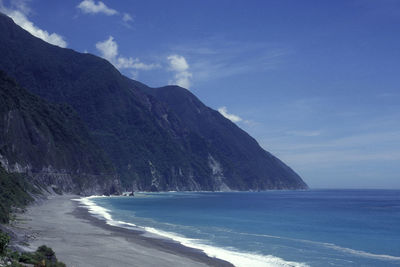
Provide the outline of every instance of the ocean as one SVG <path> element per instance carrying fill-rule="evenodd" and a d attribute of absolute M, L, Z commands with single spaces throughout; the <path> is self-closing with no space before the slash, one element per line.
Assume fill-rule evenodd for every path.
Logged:
<path fill-rule="evenodd" d="M 89 209 L 90 213 L 105 220 L 109 224 L 130 229 L 141 229 L 146 231 L 144 235 L 162 238 L 170 238 L 187 246 L 200 249 L 210 256 L 226 260 L 238 266 L 400 266 L 400 190 L 309 190 L 305 191 L 230 192 L 179 192 L 157 193 L 135 193 L 135 197 L 92 197 L 80 199 L 81 203 Z"/>

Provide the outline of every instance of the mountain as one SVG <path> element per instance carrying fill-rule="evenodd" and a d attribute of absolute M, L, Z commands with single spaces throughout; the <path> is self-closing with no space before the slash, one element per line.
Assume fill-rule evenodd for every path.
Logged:
<path fill-rule="evenodd" d="M 2 35 L 0 42 L 0 68 L 31 92 L 50 102 L 69 105 L 86 125 L 90 136 L 112 162 L 124 186 L 144 190 L 230 190 L 302 189 L 307 187 L 300 177 L 292 170 L 278 159 L 262 149 L 253 138 L 217 112 L 207 107 L 186 89 L 174 86 L 159 88 L 152 88 L 124 76 L 107 61 L 90 54 L 84 54 L 54 46 L 34 37 L 16 25 L 11 19 L 4 15 L 0 15 L 0 31 Z"/>
<path fill-rule="evenodd" d="M 6 76 L 4 72 L 0 70 L 0 161 L 5 170 L 14 173 L 26 173 L 38 186 L 51 186 L 55 189 L 65 191 L 93 193 L 115 191 L 118 184 L 114 182 L 116 178 L 114 168 L 103 152 L 92 140 L 85 126 L 69 106 L 51 104 L 30 93 L 17 85 L 15 81 Z"/>
<path fill-rule="evenodd" d="M 218 112 L 206 106 L 195 96 L 189 91 L 183 88 L 176 86 L 168 86 L 160 88 L 148 88 L 147 91 L 161 101 L 167 104 L 175 114 L 179 114 L 180 119 L 189 130 L 206 140 L 206 147 L 203 147 L 207 152 L 209 164 L 213 167 L 213 172 L 219 174 L 229 187 L 241 190 L 245 190 L 250 188 L 261 189 L 276 188 L 280 189 L 285 188 L 305 188 L 305 185 L 301 178 L 290 168 L 281 161 L 260 147 L 255 139 L 254 139 L 233 123 L 225 118 Z M 224 177 L 230 178 L 225 180 Z"/>

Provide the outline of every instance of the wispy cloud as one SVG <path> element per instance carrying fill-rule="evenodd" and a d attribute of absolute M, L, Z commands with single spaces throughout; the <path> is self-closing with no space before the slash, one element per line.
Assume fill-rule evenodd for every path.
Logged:
<path fill-rule="evenodd" d="M 280 47 L 266 43 L 232 41 L 219 37 L 215 37 L 193 43 L 189 43 L 172 47 L 173 50 L 186 55 L 190 55 L 192 62 L 191 66 L 192 71 L 195 75 L 195 80 L 201 81 L 228 77 L 249 72 L 262 72 L 278 68 L 281 64 L 283 58 L 292 52 L 288 48 Z"/>
<path fill-rule="evenodd" d="M 131 15 L 127 13 L 124 13 L 122 19 L 124 22 L 129 22 L 133 21 L 133 19 Z"/>
<path fill-rule="evenodd" d="M 366 153 L 365 151 L 355 150 L 350 150 L 347 149 L 345 150 L 327 151 L 300 153 L 292 153 L 284 156 L 285 160 L 292 162 L 298 166 L 303 166 L 302 168 L 319 166 L 317 168 L 326 167 L 338 167 L 342 164 L 352 164 L 362 162 L 371 161 L 400 161 L 400 152 L 396 151 L 392 151 L 388 153 L 387 151 L 381 152 L 372 152 Z"/>
<path fill-rule="evenodd" d="M 134 20 L 133 16 L 128 13 L 123 13 L 122 16 L 122 25 L 128 28 L 132 28 L 132 24 Z"/>
<path fill-rule="evenodd" d="M 400 131 L 383 132 L 356 133 L 351 134 L 338 138 L 327 137 L 310 140 L 307 142 L 297 139 L 284 136 L 277 136 L 263 139 L 262 144 L 278 156 L 298 167 L 307 169 L 308 167 L 315 168 L 325 166 L 337 167 L 341 164 L 351 164 L 356 162 L 375 161 L 389 161 L 400 160 Z"/>
<path fill-rule="evenodd" d="M 191 85 L 191 83 L 190 79 L 192 78 L 192 74 L 189 70 L 189 65 L 186 60 L 185 57 L 178 55 L 174 54 L 176 55 L 171 55 L 167 57 L 167 59 L 169 63 L 169 69 L 174 72 L 175 72 L 175 79 L 172 81 L 170 81 L 170 84 L 175 84 L 184 88 L 189 89 Z"/>
<path fill-rule="evenodd" d="M 233 114 L 228 112 L 227 107 L 223 106 L 223 107 L 218 108 L 218 110 L 222 116 L 223 115 L 226 118 L 230 120 L 235 123 L 238 122 L 242 121 L 242 118 L 237 115 Z"/>
<path fill-rule="evenodd" d="M 110 16 L 119 14 L 120 13 L 116 10 L 108 7 L 101 1 L 98 1 L 97 3 L 93 0 L 84 0 L 77 5 L 77 8 L 81 10 L 83 13 L 90 14 L 104 14 Z"/>
<path fill-rule="evenodd" d="M 8 3 L 10 4 L 12 9 L 15 9 L 21 11 L 23 14 L 28 15 L 32 13 L 32 10 L 30 6 L 31 0 L 13 0 Z"/>
<path fill-rule="evenodd" d="M 109 61 L 116 67 L 119 69 L 127 69 L 134 70 L 134 78 L 137 78 L 138 74 L 137 70 L 144 70 L 146 71 L 155 69 L 160 67 L 160 65 L 152 63 L 153 64 L 148 64 L 141 62 L 139 58 L 125 57 L 119 55 L 118 48 L 118 44 L 111 35 L 109 38 L 103 41 L 97 42 L 96 45 L 97 50 L 99 51 L 101 56 Z"/>
<path fill-rule="evenodd" d="M 30 8 L 28 6 L 26 1 L 15 1 L 10 8 L 5 7 L 2 1 L 0 1 L 0 11 L 12 18 L 15 23 L 27 31 L 34 36 L 39 38 L 51 44 L 56 45 L 62 47 L 67 47 L 67 43 L 64 38 L 60 35 L 56 33 L 50 33 L 47 31 L 42 29 L 37 26 L 31 21 L 27 17 L 30 12 Z"/>
<path fill-rule="evenodd" d="M 321 131 L 302 131 L 295 130 L 291 131 L 287 131 L 286 134 L 296 136 L 313 137 L 322 135 L 321 134 Z"/>
<path fill-rule="evenodd" d="M 345 106 L 339 96 L 335 98 L 320 96 L 311 96 L 302 98 L 288 99 L 284 98 L 261 109 L 252 109 L 250 113 L 243 113 L 247 117 L 253 117 L 262 123 L 248 129 L 266 150 L 272 153 L 290 166 L 301 175 L 312 186 L 337 186 L 341 187 L 379 184 L 380 179 L 387 184 L 396 184 L 395 180 L 398 176 L 400 157 L 400 113 L 394 109 L 390 109 L 390 114 L 385 110 L 381 111 L 376 109 L 362 109 L 358 106 Z M 365 181 L 366 177 L 370 172 L 374 172 L 375 181 Z M 264 114 L 262 120 L 257 114 Z"/>

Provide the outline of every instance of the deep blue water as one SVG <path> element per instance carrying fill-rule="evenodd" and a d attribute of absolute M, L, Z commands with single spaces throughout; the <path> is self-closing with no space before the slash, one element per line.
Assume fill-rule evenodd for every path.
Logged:
<path fill-rule="evenodd" d="M 167 193 L 139 193 L 134 198 L 126 197 L 112 197 L 90 198 L 95 204 L 108 210 L 114 224 L 119 221 L 119 226 L 129 226 L 121 222 L 128 222 L 147 229 L 152 232 L 171 237 L 187 245 L 204 249 L 206 253 L 228 260 L 237 265 L 242 266 L 296 265 L 301 263 L 311 266 L 400 266 L 400 190 L 312 190 L 308 191 L 231 192 L 208 193 L 204 192 L 188 193 L 175 192 Z"/>

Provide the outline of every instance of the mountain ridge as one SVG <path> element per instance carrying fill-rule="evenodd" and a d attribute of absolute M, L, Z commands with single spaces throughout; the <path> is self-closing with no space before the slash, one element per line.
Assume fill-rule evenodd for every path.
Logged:
<path fill-rule="evenodd" d="M 304 189 L 308 187 L 295 172 L 274 156 L 262 149 L 254 139 L 216 111 L 206 106 L 186 89 L 174 86 L 152 88 L 124 76 L 107 61 L 96 56 L 54 46 L 32 36 L 18 26 L 9 18 L 0 17 L 0 31 L 4 34 L 0 41 L 0 69 L 4 70 L 22 86 L 42 98 L 53 103 L 66 104 L 72 108 L 87 127 L 93 140 L 111 161 L 125 187 L 140 190 L 162 191 L 169 190 L 255 190 L 280 189 Z M 197 109 L 201 110 L 201 114 L 195 121 Z M 174 102 L 172 98 L 183 100 L 181 104 Z"/>

